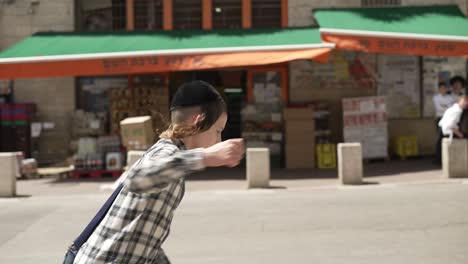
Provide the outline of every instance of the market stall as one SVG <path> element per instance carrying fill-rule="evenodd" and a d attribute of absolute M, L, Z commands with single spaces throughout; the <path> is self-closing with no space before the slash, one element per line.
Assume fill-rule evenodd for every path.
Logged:
<path fill-rule="evenodd" d="M 369 96 L 384 96 L 386 100 L 386 106 L 388 117 L 388 141 L 393 142 L 403 142 L 411 148 L 416 144 L 419 150 L 419 154 L 434 154 L 436 131 L 434 123 L 432 104 L 432 97 L 437 91 L 437 82 L 444 82 L 456 75 L 467 76 L 466 59 L 468 52 L 468 21 L 457 5 L 441 5 L 439 6 L 415 6 L 380 8 L 363 8 L 319 9 L 314 11 L 314 15 L 320 27 L 322 41 L 336 44 L 336 48 L 348 54 L 357 54 L 357 57 L 366 57 L 371 59 L 361 59 L 362 67 L 375 86 L 375 90 L 369 93 Z M 351 97 L 361 97 L 362 93 L 345 92 Z M 408 138 L 417 142 L 408 143 Z M 383 131 L 378 137 L 385 137 Z"/>
<path fill-rule="evenodd" d="M 169 114 L 169 105 L 173 84 L 179 78 L 174 78 L 174 73 L 201 73 L 208 70 L 215 71 L 227 80 L 236 76 L 226 69 L 239 69 L 246 72 L 245 86 L 248 102 L 266 111 L 271 106 L 276 114 L 269 124 L 263 122 L 251 132 L 257 132 L 257 128 L 276 133 L 274 137 L 254 135 L 254 144 L 262 141 L 260 145 L 270 147 L 279 165 L 282 158 L 282 106 L 288 99 L 288 71 L 283 63 L 299 59 L 326 61 L 334 44 L 322 44 L 318 28 L 286 28 L 278 29 L 164 31 L 151 32 L 39 33 L 0 53 L 0 79 L 32 78 L 70 76 L 77 76 L 78 111 L 74 113 L 73 141 L 75 167 L 82 170 L 77 175 L 85 174 L 91 177 L 99 177 L 103 174 L 117 175 L 115 170 L 121 168 L 123 145 L 127 150 L 144 149 L 149 146 L 124 133 L 131 133 L 131 126 L 155 137 L 155 130 L 163 128 Z M 228 99 L 236 104 L 230 108 L 230 116 L 238 115 L 240 124 L 241 98 L 233 90 L 229 83 L 244 86 L 243 82 L 226 81 L 222 91 L 231 92 Z M 149 115 L 152 121 L 150 126 L 145 118 L 122 123 L 125 118 Z M 249 133 L 247 126 L 242 124 L 243 132 Z M 272 65 L 266 71 L 264 65 Z M 127 126 L 124 131 L 119 131 L 123 126 Z"/>

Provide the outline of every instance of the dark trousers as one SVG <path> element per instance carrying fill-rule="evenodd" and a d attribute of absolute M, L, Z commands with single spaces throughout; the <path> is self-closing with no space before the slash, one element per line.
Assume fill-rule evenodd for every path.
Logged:
<path fill-rule="evenodd" d="M 436 118 L 436 127 L 438 134 L 438 138 L 436 144 L 436 162 L 441 163 L 442 159 L 442 139 L 447 136 L 444 136 L 440 127 L 439 128 L 439 123 L 441 119 L 442 118 Z"/>

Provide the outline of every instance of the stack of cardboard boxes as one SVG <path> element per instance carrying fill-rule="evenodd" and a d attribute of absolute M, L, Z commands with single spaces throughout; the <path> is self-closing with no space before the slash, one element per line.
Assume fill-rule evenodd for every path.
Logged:
<path fill-rule="evenodd" d="M 167 117 L 169 114 L 169 91 L 164 87 L 156 87 L 149 85 L 140 85 L 134 88 L 135 106 L 138 115 L 141 115 L 137 111 L 156 110 Z"/>
<path fill-rule="evenodd" d="M 129 89 L 111 89 L 109 99 L 110 97 L 111 134 L 116 135 L 120 134 L 120 121 L 128 117 L 143 116 L 151 116 L 153 124 L 153 128 L 158 131 L 164 131 L 170 116 L 169 109 L 169 97 L 168 90 L 163 87 L 154 86 L 145 84 L 138 84 L 133 89 L 133 93 L 131 93 Z"/>
<path fill-rule="evenodd" d="M 284 116 L 286 137 L 285 147 L 286 153 L 286 166 L 288 169 L 305 168 L 315 168 L 315 129 L 314 112 L 311 107 L 306 107 L 304 108 L 285 108 L 283 112 Z"/>
<path fill-rule="evenodd" d="M 169 91 L 164 87 L 155 87 L 150 85 L 146 85 L 142 84 L 134 88 L 135 106 L 136 116 L 151 116 L 153 124 L 153 129 L 159 133 L 165 130 L 167 126 L 170 119 L 169 107 Z"/>
<path fill-rule="evenodd" d="M 116 135 L 120 134 L 120 121 L 128 117 L 135 116 L 134 104 L 131 91 L 127 88 L 114 88 L 109 90 L 110 129 L 111 135 Z"/>

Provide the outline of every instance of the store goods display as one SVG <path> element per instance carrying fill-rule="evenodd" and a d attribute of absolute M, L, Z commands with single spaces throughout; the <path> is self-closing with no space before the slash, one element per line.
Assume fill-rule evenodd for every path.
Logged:
<path fill-rule="evenodd" d="M 93 113 L 91 112 L 85 112 L 82 110 L 76 110 L 72 115 L 72 137 L 89 136 L 97 136 L 106 134 L 107 126 L 107 122 L 108 116 L 106 112 Z"/>
<path fill-rule="evenodd" d="M 345 142 L 359 142 L 362 144 L 363 158 L 384 158 L 388 157 L 388 126 L 386 106 L 386 101 L 385 97 L 378 96 L 374 97 L 363 97 L 343 99 L 343 132 Z"/>

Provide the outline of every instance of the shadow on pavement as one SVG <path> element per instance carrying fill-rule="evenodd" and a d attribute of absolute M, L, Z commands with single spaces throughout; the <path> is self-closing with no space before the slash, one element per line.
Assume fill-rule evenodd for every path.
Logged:
<path fill-rule="evenodd" d="M 359 185 L 376 185 L 381 184 L 379 182 L 371 181 L 364 181 Z"/>
<path fill-rule="evenodd" d="M 58 179 L 60 178 L 53 179 L 52 178 L 50 182 L 47 183 L 52 184 L 63 184 L 78 183 L 91 182 L 95 183 L 98 182 L 107 183 L 111 183 L 118 179 L 116 178 L 109 177 L 105 177 L 103 178 L 89 178 L 71 179 L 72 178 L 66 179 Z"/>
<path fill-rule="evenodd" d="M 267 187 L 262 189 L 287 189 L 287 187 L 283 186 L 271 186 Z"/>
<path fill-rule="evenodd" d="M 442 169 L 438 166 L 433 164 L 431 158 L 420 158 L 422 159 L 402 160 L 382 161 L 378 163 L 372 163 L 364 165 L 364 177 L 376 177 L 389 176 L 407 173 L 423 172 L 434 171 L 439 171 Z"/>
<path fill-rule="evenodd" d="M 407 173 L 424 172 L 433 171 L 436 173 L 441 170 L 437 165 L 432 164 L 431 159 L 415 159 L 402 161 L 398 160 L 386 161 L 381 161 L 369 163 L 364 163 L 364 177 L 382 177 L 398 175 Z M 316 179 L 337 179 L 337 169 L 285 169 L 273 168 L 271 171 L 271 180 L 293 180 Z M 246 175 L 245 168 L 240 167 L 232 168 L 223 168 L 209 168 L 203 171 L 195 173 L 186 178 L 187 181 L 227 180 L 246 180 Z M 117 178 L 107 177 L 102 178 L 92 178 L 66 179 L 56 178 L 51 180 L 48 184 L 67 184 L 89 182 L 101 182 L 105 183 L 114 182 Z"/>
<path fill-rule="evenodd" d="M 19 198 L 23 199 L 24 198 L 28 198 L 32 197 L 32 195 L 26 194 L 17 194 L 17 195 L 10 197 L 4 196 L 0 196 L 0 199 L 15 199 Z"/>
<path fill-rule="evenodd" d="M 436 172 L 442 170 L 437 166 L 431 163 L 431 159 L 415 159 L 413 160 L 406 160 L 402 161 L 398 160 L 373 162 L 364 164 L 364 177 L 378 177 L 399 175 L 407 173 L 424 172 L 432 171 Z M 336 179 L 338 174 L 336 169 L 279 169 L 275 168 L 271 170 L 271 179 L 276 180 L 291 180 L 314 179 Z M 187 177 L 187 181 L 220 180 L 246 180 L 246 175 L 245 168 L 238 167 L 234 168 L 210 168 L 202 172 L 199 172 Z"/>

